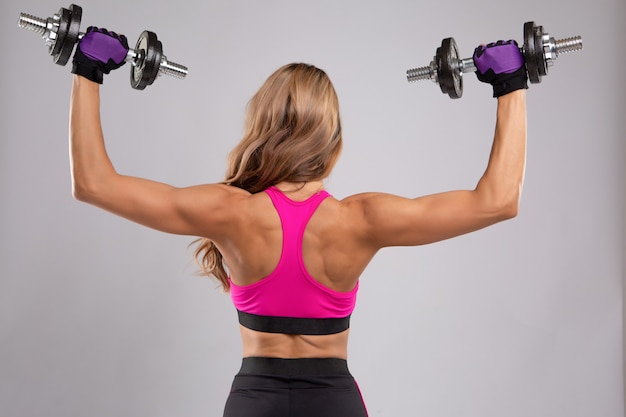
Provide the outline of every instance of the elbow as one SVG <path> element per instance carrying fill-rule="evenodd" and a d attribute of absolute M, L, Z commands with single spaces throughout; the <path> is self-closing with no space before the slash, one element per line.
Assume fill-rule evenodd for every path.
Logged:
<path fill-rule="evenodd" d="M 518 216 L 520 205 L 521 191 L 521 187 L 509 187 L 511 188 L 501 190 L 497 192 L 488 192 L 482 193 L 482 200 L 483 212 L 486 217 L 487 224 L 493 224 L 512 219 Z"/>
<path fill-rule="evenodd" d="M 88 203 L 90 200 L 88 191 L 83 186 L 79 185 L 75 182 L 72 182 L 72 196 L 76 201 Z"/>
<path fill-rule="evenodd" d="M 497 213 L 497 216 L 500 221 L 510 220 L 518 216 L 520 208 L 521 194 L 521 186 L 505 198 L 502 199 L 496 206 L 495 212 Z"/>
<path fill-rule="evenodd" d="M 92 204 L 95 200 L 97 192 L 94 186 L 88 182 L 80 180 L 73 176 L 72 181 L 72 197 L 77 201 Z"/>
<path fill-rule="evenodd" d="M 515 199 L 517 200 L 512 201 L 503 208 L 502 212 L 503 220 L 509 220 L 514 218 L 518 216 L 520 204 L 519 203 L 519 199 Z"/>
<path fill-rule="evenodd" d="M 75 200 L 91 204 L 96 204 L 106 198 L 107 190 L 115 189 L 112 183 L 117 174 L 113 171 L 106 172 L 87 172 L 83 170 L 73 169 L 71 177 L 72 195 Z"/>

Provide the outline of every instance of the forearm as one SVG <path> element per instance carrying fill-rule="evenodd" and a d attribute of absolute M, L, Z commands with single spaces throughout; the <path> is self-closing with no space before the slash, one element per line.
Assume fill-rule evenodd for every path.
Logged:
<path fill-rule="evenodd" d="M 69 133 L 72 182 L 74 196 L 81 201 L 87 199 L 94 189 L 101 187 L 108 177 L 116 174 L 105 148 L 100 116 L 100 106 L 99 85 L 80 76 L 74 75 L 73 80 L 70 107 L 70 129 Z"/>
<path fill-rule="evenodd" d="M 526 91 L 522 89 L 498 98 L 497 117 L 494 139 L 487 169 L 478 184 L 476 190 L 496 207 L 505 211 L 508 216 L 514 216 L 517 212 L 524 176 L 526 156 Z"/>

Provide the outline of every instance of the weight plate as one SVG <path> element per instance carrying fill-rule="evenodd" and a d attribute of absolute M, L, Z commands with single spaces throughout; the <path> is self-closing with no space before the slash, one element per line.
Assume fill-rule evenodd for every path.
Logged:
<path fill-rule="evenodd" d="M 69 8 L 70 14 L 70 18 L 67 32 L 60 51 L 55 62 L 59 65 L 66 65 L 78 40 L 79 31 L 82 17 L 82 8 L 72 3 Z"/>
<path fill-rule="evenodd" d="M 160 74 L 160 67 L 162 59 L 163 53 L 162 41 L 157 41 L 157 45 L 158 45 L 155 51 L 156 55 L 155 58 L 154 73 L 151 77 L 149 84 L 150 85 L 157 79 Z"/>
<path fill-rule="evenodd" d="M 459 55 L 456 43 L 453 38 L 445 38 L 442 42 L 441 47 L 437 48 L 436 55 L 438 81 L 441 90 L 444 94 L 448 94 L 450 98 L 456 99 L 461 97 L 463 91 L 462 72 L 459 66 Z"/>
<path fill-rule="evenodd" d="M 537 54 L 539 53 L 535 41 L 535 23 L 531 21 L 525 23 L 523 28 L 524 32 L 524 55 L 528 76 L 531 83 L 541 83 L 541 76 L 537 62 Z"/>
<path fill-rule="evenodd" d="M 544 31 L 542 26 L 537 26 L 534 28 L 535 42 L 536 49 L 540 52 L 537 56 L 537 64 L 540 76 L 544 76 L 547 75 L 548 69 L 547 63 L 545 58 L 545 54 L 543 40 Z"/>
<path fill-rule="evenodd" d="M 162 54 L 162 43 L 157 40 L 156 34 L 152 33 L 155 40 L 153 44 L 151 35 L 147 50 L 150 52 L 146 55 L 149 59 L 149 65 L 145 66 L 142 77 L 144 80 L 146 86 L 152 85 L 155 80 L 158 77 Z"/>
<path fill-rule="evenodd" d="M 138 55 L 131 68 L 130 77 L 131 86 L 135 89 L 142 90 L 147 86 L 152 84 L 158 75 L 162 53 L 162 44 L 159 42 L 155 33 L 148 31 L 143 31 L 136 44 L 135 51 Z"/>
<path fill-rule="evenodd" d="M 63 46 L 68 29 L 71 16 L 69 9 L 61 8 L 57 14 L 58 18 L 59 16 L 58 27 L 55 34 L 56 36 L 54 43 L 50 45 L 49 52 L 52 56 L 55 63 L 57 62 L 58 58 L 57 58 Z"/>

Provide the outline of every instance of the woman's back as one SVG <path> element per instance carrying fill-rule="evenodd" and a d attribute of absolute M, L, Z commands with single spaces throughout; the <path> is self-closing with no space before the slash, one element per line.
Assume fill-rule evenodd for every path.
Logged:
<path fill-rule="evenodd" d="M 302 236 L 302 261 L 307 274 L 323 288 L 331 290 L 330 294 L 354 296 L 359 276 L 375 252 L 367 249 L 360 243 L 356 217 L 345 204 L 331 197 L 319 201 L 305 227 Z M 255 292 L 260 282 L 273 275 L 282 257 L 296 257 L 300 253 L 294 248 L 283 248 L 283 239 L 296 231 L 284 230 L 279 213 L 268 193 L 262 192 L 242 198 L 241 206 L 232 209 L 241 211 L 238 222 L 237 232 L 223 242 L 216 242 L 229 268 L 232 292 L 240 293 L 248 288 Z M 347 352 L 348 329 L 337 333 L 322 335 L 275 333 L 257 331 L 241 326 L 244 356 L 283 357 L 333 357 L 346 358 Z M 323 188 L 323 183 L 319 181 L 299 186 L 291 184 L 279 184 L 275 189 L 285 200 L 296 202 L 296 206 L 311 200 Z M 312 296 L 308 294 L 285 294 L 275 284 L 272 289 L 262 288 L 266 291 L 279 292 L 278 297 L 302 298 L 303 302 Z M 325 300 L 314 299 L 310 301 L 321 305 Z M 283 278 L 296 280 L 297 273 Z M 278 303 L 277 293 L 268 295 Z M 320 290 L 321 297 L 333 297 Z M 291 315 L 286 311 L 285 316 Z M 261 304 L 267 306 L 267 302 Z"/>
<path fill-rule="evenodd" d="M 309 274 L 319 283 L 335 291 L 349 291 L 354 288 L 362 271 L 375 253 L 373 250 L 367 250 L 364 241 L 360 239 L 364 231 L 356 225 L 360 222 L 358 215 L 348 204 L 329 197 L 320 204 L 308 223 L 303 233 L 302 253 L 304 265 Z M 281 257 L 283 240 L 283 231 L 280 217 L 269 196 L 262 192 L 243 198 L 243 207 L 232 208 L 241 212 L 238 230 L 223 241 L 216 242 L 229 268 L 231 280 L 238 285 L 248 285 L 259 281 L 274 271 Z M 294 192 L 289 191 L 288 185 L 276 186 L 288 198 L 297 202 L 305 201 L 322 188 L 322 182 L 313 182 Z"/>

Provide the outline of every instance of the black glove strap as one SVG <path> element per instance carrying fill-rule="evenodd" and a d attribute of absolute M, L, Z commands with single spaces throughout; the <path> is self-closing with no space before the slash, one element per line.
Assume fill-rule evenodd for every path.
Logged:
<path fill-rule="evenodd" d="M 75 56 L 71 72 L 78 75 L 82 76 L 90 80 L 99 84 L 103 84 L 103 73 L 101 69 L 90 60 L 89 61 L 77 60 Z M 76 53 L 78 56 L 78 49 Z"/>
<path fill-rule="evenodd" d="M 477 72 L 479 80 L 490 83 L 493 88 L 493 97 L 499 97 L 507 94 L 513 91 L 521 89 L 528 89 L 527 80 L 527 74 L 525 66 L 521 66 L 517 71 L 511 73 L 495 74 L 491 68 L 483 74 Z"/>
<path fill-rule="evenodd" d="M 502 78 L 499 82 L 493 84 L 493 97 L 499 97 L 520 89 L 528 89 L 526 71 L 524 67 L 511 74 L 510 73 L 511 77 Z"/>

